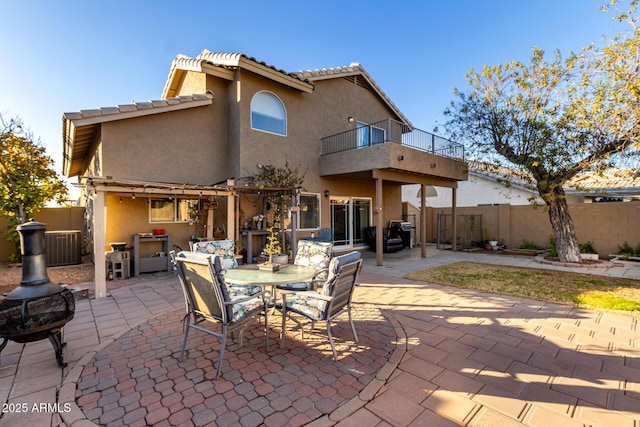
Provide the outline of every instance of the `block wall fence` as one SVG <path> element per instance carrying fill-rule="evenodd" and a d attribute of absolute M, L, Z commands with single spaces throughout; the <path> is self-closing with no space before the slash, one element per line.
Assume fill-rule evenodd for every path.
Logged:
<path fill-rule="evenodd" d="M 577 238 L 580 243 L 591 241 L 596 251 L 602 256 L 617 253 L 619 248 L 625 241 L 635 248 L 640 244 L 640 202 L 615 203 L 569 204 L 569 212 L 574 222 Z M 496 205 L 494 206 L 460 207 L 456 209 L 456 215 L 482 215 L 482 233 L 488 239 L 495 239 L 510 248 L 520 248 L 525 241 L 533 243 L 540 247 L 549 248 L 552 233 L 548 213 L 543 207 L 535 208 L 529 205 Z M 428 208 L 427 241 L 436 242 L 437 213 L 451 214 L 451 209 Z M 458 240 L 462 231 L 458 230 Z"/>

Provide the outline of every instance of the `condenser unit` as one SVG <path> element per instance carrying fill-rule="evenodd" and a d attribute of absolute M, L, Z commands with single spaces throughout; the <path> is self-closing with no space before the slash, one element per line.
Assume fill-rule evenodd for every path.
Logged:
<path fill-rule="evenodd" d="M 69 231 L 51 231 L 45 232 L 45 249 L 47 266 L 56 266 L 81 264 L 82 231 L 78 230 L 71 230 Z"/>

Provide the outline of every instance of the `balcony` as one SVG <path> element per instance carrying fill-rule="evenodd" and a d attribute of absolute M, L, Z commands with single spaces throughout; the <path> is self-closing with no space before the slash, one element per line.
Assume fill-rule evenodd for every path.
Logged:
<path fill-rule="evenodd" d="M 344 132 L 323 138 L 319 168 L 321 176 L 349 176 L 353 178 L 361 177 L 365 179 L 372 177 L 371 171 L 391 170 L 396 173 L 399 182 L 414 182 L 415 174 L 436 180 L 459 181 L 467 179 L 467 168 L 464 159 L 464 146 L 428 132 L 411 128 L 405 124 L 391 119 L 387 119 Z M 402 177 L 401 173 L 410 173 L 413 177 Z"/>

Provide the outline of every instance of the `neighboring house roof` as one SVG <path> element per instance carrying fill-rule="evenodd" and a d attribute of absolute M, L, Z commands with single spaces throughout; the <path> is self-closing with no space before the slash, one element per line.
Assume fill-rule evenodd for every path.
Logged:
<path fill-rule="evenodd" d="M 300 78 L 304 78 L 312 82 L 322 80 L 337 78 L 341 78 L 353 76 L 362 76 L 365 81 L 357 80 L 356 83 L 363 87 L 373 90 L 402 121 L 408 126 L 413 127 L 411 123 L 378 85 L 364 68 L 358 63 L 353 63 L 348 66 L 342 67 L 301 71 L 297 73 Z"/>
<path fill-rule="evenodd" d="M 565 187 L 569 187 L 567 191 L 575 194 L 579 194 L 603 196 L 633 196 L 633 198 L 640 199 L 640 171 L 632 169 L 610 169 L 602 172 L 592 172 L 580 174 L 569 181 Z"/>
<path fill-rule="evenodd" d="M 133 102 L 129 104 L 103 108 L 64 113 L 62 119 L 62 128 L 64 145 L 63 164 L 63 173 L 69 177 L 81 174 L 84 164 L 96 142 L 96 138 L 101 123 L 174 111 L 203 106 L 212 104 L 214 96 L 212 92 L 183 96 L 145 102 Z"/>
<path fill-rule="evenodd" d="M 564 187 L 567 194 L 572 194 L 597 197 L 619 197 L 626 196 L 640 199 L 640 171 L 620 168 L 621 169 L 611 169 L 601 172 L 584 172 L 577 175 L 565 183 Z M 469 174 L 491 180 L 504 183 L 508 182 L 510 186 L 529 191 L 533 194 L 537 195 L 535 188 L 528 182 L 529 174 L 519 169 L 493 165 L 475 161 L 469 161 Z"/>
<path fill-rule="evenodd" d="M 205 50 L 194 59 L 184 55 L 178 55 L 173 62 L 161 97 L 174 96 L 186 72 L 193 71 L 205 73 L 229 80 L 234 80 L 234 71 L 239 68 L 247 70 L 306 93 L 311 93 L 314 88 L 313 84 L 301 77 L 296 73 L 289 73 L 272 66 L 241 53 L 217 53 Z"/>
<path fill-rule="evenodd" d="M 468 161 L 469 169 L 469 175 L 475 176 L 497 182 L 501 183 L 507 186 L 531 192 L 537 194 L 537 193 L 531 183 L 531 178 L 528 172 L 515 168 L 511 168 L 472 160 Z"/>

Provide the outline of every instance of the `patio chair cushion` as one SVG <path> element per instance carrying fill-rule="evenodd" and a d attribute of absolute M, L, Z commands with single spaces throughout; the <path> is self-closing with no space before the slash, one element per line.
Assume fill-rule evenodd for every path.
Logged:
<path fill-rule="evenodd" d="M 221 286 L 223 297 L 225 301 L 233 302 L 253 294 L 239 292 L 239 288 L 245 287 L 249 292 L 249 288 L 255 288 L 252 286 L 244 286 L 240 285 L 236 286 L 230 286 L 225 282 L 220 256 L 212 256 L 212 263 L 215 275 Z M 264 305 L 261 297 L 257 297 L 241 302 L 236 302 L 231 306 L 227 306 L 227 315 L 232 322 L 244 317 L 247 313 L 261 309 Z M 257 286 L 258 291 L 262 290 L 261 286 Z"/>
<path fill-rule="evenodd" d="M 287 310 L 302 314 L 313 320 L 321 320 L 322 318 L 323 311 L 320 307 L 320 303 L 326 303 L 313 297 L 312 294 L 298 293 L 287 297 L 286 302 Z"/>
<path fill-rule="evenodd" d="M 224 281 L 224 277 L 222 277 L 222 281 L 225 285 L 230 298 L 235 299 L 239 297 L 253 295 L 261 291 L 262 287 L 258 285 L 229 285 Z M 215 259 L 218 259 L 218 262 L 221 266 L 221 271 L 224 264 L 224 259 L 220 262 L 221 258 L 219 255 L 200 252 L 181 251 L 177 256 L 207 261 L 211 258 L 215 265 Z"/>
<path fill-rule="evenodd" d="M 327 302 L 313 297 L 313 293 L 306 293 L 302 292 L 293 295 L 286 300 L 287 309 L 305 315 L 314 320 L 320 320 L 324 318 Z M 320 294 L 326 296 L 330 296 L 333 290 L 332 283 L 341 266 L 357 261 L 361 258 L 360 252 L 354 251 L 353 252 L 333 258 L 331 260 L 329 267 L 329 274 Z"/>
<path fill-rule="evenodd" d="M 222 257 L 222 264 L 225 269 L 236 268 L 238 265 L 235 256 L 233 241 L 229 240 L 216 240 L 212 241 L 191 242 L 193 252 L 203 253 L 211 255 L 217 255 Z"/>
<path fill-rule="evenodd" d="M 317 271 L 318 271 L 328 268 L 331 257 L 331 253 L 333 247 L 332 243 L 324 242 L 318 242 L 306 240 L 300 240 L 298 243 L 296 256 L 294 262 L 295 265 L 308 266 L 312 266 Z"/>
<path fill-rule="evenodd" d="M 298 243 L 296 257 L 294 261 L 294 265 L 311 266 L 318 272 L 314 279 L 324 279 L 328 276 L 325 270 L 329 267 L 333 245 L 332 243 L 306 240 L 300 240 Z M 307 289 L 312 289 L 312 281 L 296 283 L 278 286 L 279 289 L 290 289 L 294 290 L 303 287 Z"/>

